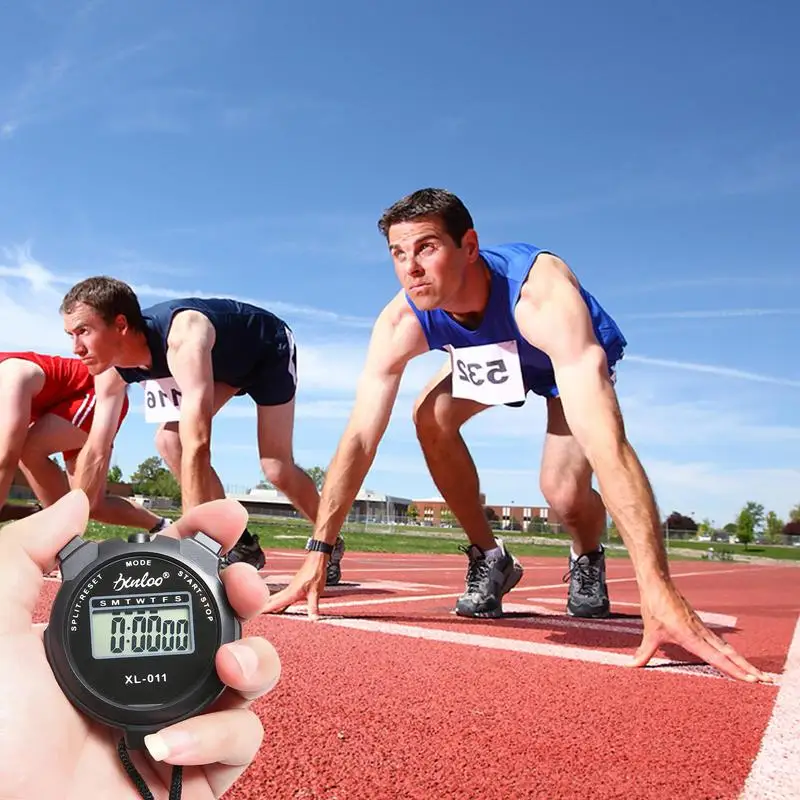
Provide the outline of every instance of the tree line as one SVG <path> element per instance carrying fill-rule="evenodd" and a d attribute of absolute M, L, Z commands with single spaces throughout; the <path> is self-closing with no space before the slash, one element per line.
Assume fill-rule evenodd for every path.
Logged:
<path fill-rule="evenodd" d="M 129 477 L 127 481 L 131 486 L 135 494 L 147 497 L 163 497 L 171 499 L 178 503 L 181 503 L 181 490 L 177 480 L 159 456 L 151 456 L 144 460 Z M 304 470 L 311 478 L 319 490 L 324 482 L 326 470 L 319 466 L 315 466 Z M 123 483 L 123 473 L 119 465 L 114 465 L 108 470 L 107 479 L 109 483 Z M 271 483 L 261 479 L 255 488 L 274 488 Z"/>
<path fill-rule="evenodd" d="M 800 536 L 800 502 L 790 510 L 787 522 L 780 518 L 774 510 L 766 511 L 763 504 L 749 500 L 741 509 L 734 520 L 717 530 L 707 518 L 698 523 L 691 517 L 674 511 L 663 521 L 662 528 L 666 536 L 670 531 L 681 532 L 685 531 L 712 537 L 720 531 L 737 537 L 739 541 L 746 546 L 762 535 L 768 543 L 778 543 L 783 536 Z"/>

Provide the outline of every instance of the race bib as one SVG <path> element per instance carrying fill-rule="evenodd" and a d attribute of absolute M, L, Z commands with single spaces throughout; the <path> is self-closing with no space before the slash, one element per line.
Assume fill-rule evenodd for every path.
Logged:
<path fill-rule="evenodd" d="M 180 420 L 180 413 L 181 393 L 174 378 L 167 378 L 147 380 L 142 383 L 145 396 L 145 404 L 144 413 L 146 423 L 160 423 Z"/>
<path fill-rule="evenodd" d="M 512 341 L 460 348 L 450 347 L 452 371 L 453 397 L 471 399 L 486 405 L 496 405 L 524 401 L 525 394 L 517 343 Z"/>

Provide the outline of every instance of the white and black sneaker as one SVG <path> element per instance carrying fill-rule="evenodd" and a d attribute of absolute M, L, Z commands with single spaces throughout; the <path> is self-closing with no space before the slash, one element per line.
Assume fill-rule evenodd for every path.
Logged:
<path fill-rule="evenodd" d="M 265 563 L 265 557 L 257 536 L 245 531 L 237 542 L 221 560 L 220 568 L 223 568 L 231 564 L 240 562 L 249 563 L 258 570 L 264 569 Z"/>
<path fill-rule="evenodd" d="M 172 520 L 166 517 L 160 517 L 158 523 L 149 530 L 149 534 L 156 534 L 162 532 L 172 524 Z"/>
<path fill-rule="evenodd" d="M 460 546 L 459 549 L 467 554 L 469 561 L 466 577 L 464 594 L 457 601 L 455 611 L 456 615 L 468 617 L 495 618 L 502 616 L 502 597 L 518 584 L 523 574 L 523 568 L 512 554 L 508 552 L 501 539 L 497 538 L 496 541 L 501 550 L 501 556 L 488 560 L 484 551 L 475 544 L 468 547 Z"/>
<path fill-rule="evenodd" d="M 562 580 L 569 583 L 567 610 L 568 615 L 581 618 L 607 618 L 610 614 L 610 605 L 606 581 L 605 555 L 602 545 L 596 551 L 583 554 L 576 558 L 569 556 L 569 568 Z"/>
<path fill-rule="evenodd" d="M 341 563 L 345 550 L 345 543 L 343 538 L 339 535 L 336 540 L 326 571 L 326 586 L 331 586 L 339 584 L 341 577 Z"/>

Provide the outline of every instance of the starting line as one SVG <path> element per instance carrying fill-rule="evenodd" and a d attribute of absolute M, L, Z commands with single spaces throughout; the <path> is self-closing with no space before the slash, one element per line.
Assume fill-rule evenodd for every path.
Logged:
<path fill-rule="evenodd" d="M 534 655 L 613 666 L 630 668 L 632 655 L 608 651 L 594 650 L 586 648 L 536 642 L 505 637 L 466 633 L 369 619 L 346 617 L 320 617 L 314 624 L 418 639 Z M 716 669 L 706 664 L 692 664 L 682 665 L 668 659 L 652 658 L 648 666 L 641 669 L 711 678 L 724 678 Z M 286 618 L 307 622 L 312 622 L 306 613 L 284 613 Z M 774 682 L 779 684 L 781 676 L 767 672 Z"/>
<path fill-rule="evenodd" d="M 621 667 L 628 667 L 633 655 L 612 651 L 531 641 L 499 635 L 482 635 L 365 618 L 328 615 L 333 609 L 353 608 L 456 599 L 462 592 L 418 594 L 420 590 L 440 588 L 429 584 L 405 584 L 379 580 L 363 584 L 357 583 L 336 587 L 327 587 L 319 605 L 320 617 L 317 624 L 375 633 L 456 644 Z M 565 598 L 530 597 L 526 603 L 504 602 L 503 611 L 514 616 L 515 621 L 526 624 L 577 630 L 592 630 L 623 635 L 640 636 L 643 624 L 640 618 L 608 618 L 600 620 L 579 619 L 567 616 L 563 609 Z M 706 677 L 725 678 L 723 674 L 709 664 L 679 664 L 673 660 L 654 657 L 644 669 Z M 363 589 L 388 590 L 392 584 L 397 592 L 410 591 L 416 594 L 350 600 L 326 599 L 341 592 Z M 737 621 L 735 616 L 697 610 L 698 616 L 711 628 L 735 628 Z M 309 621 L 306 603 L 298 603 L 289 607 L 282 615 L 289 619 Z M 509 598 L 548 589 L 561 588 L 563 583 L 543 586 L 518 587 L 508 594 Z M 678 573 L 674 577 L 714 576 L 735 571 L 725 570 Z M 635 577 L 608 580 L 616 583 L 635 582 Z M 767 673 L 776 684 L 781 684 L 782 675 Z M 638 608 L 638 603 L 619 602 L 614 604 Z M 290 576 L 268 576 L 270 582 Z M 541 604 L 558 604 L 562 609 L 557 610 Z"/>

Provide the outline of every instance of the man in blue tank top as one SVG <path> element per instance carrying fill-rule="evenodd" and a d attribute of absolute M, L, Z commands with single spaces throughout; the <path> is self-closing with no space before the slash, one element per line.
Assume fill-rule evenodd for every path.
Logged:
<path fill-rule="evenodd" d="M 416 401 L 414 417 L 418 438 L 433 479 L 470 540 L 465 593 L 457 601 L 455 613 L 470 617 L 496 617 L 502 614 L 502 597 L 521 580 L 522 568 L 490 527 L 480 500 L 478 474 L 459 430 L 467 420 L 494 404 L 521 405 L 530 392 L 546 398 L 547 424 L 540 475 L 540 487 L 552 510 L 573 537 L 567 612 L 580 617 L 603 617 L 609 613 L 602 539 L 607 505 L 630 551 L 639 585 L 645 634 L 632 664 L 645 666 L 662 643 L 674 641 L 735 678 L 752 681 L 769 679 L 705 626 L 673 584 L 661 536 L 658 512 L 646 474 L 626 436 L 614 386 L 614 368 L 627 342 L 615 322 L 557 255 L 520 242 L 481 250 L 469 211 L 455 195 L 439 189 L 423 189 L 400 200 L 385 212 L 378 225 L 386 238 L 402 290 L 384 307 L 375 324 L 352 415 L 327 472 L 309 555 L 289 586 L 265 602 L 264 611 L 280 611 L 307 595 L 309 615 L 317 616 L 319 592 L 325 581 L 326 558 L 374 458 L 391 413 L 405 367 L 411 359 L 436 347 L 449 352 L 449 359 Z M 591 486 L 596 473 L 604 500 Z"/>
<path fill-rule="evenodd" d="M 142 310 L 133 289 L 121 281 L 103 276 L 89 278 L 73 286 L 64 298 L 61 309 L 66 331 L 73 337 L 73 349 L 95 377 L 96 403 L 93 424 L 76 466 L 76 480 L 92 501 L 102 485 L 116 420 L 125 395 L 126 384 L 142 382 L 145 392 L 145 419 L 157 425 L 155 438 L 158 451 L 181 485 L 183 511 L 210 500 L 224 498 L 224 489 L 210 461 L 212 417 L 234 396 L 248 394 L 256 404 L 258 452 L 264 474 L 312 523 L 316 517 L 319 496 L 312 479 L 294 463 L 292 447 L 296 383 L 296 350 L 291 330 L 280 318 L 262 308 L 229 299 L 184 298 L 160 303 Z M 260 570 L 266 562 L 257 538 L 246 530 L 235 547 L 227 555 L 225 564 L 244 560 Z"/>

